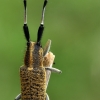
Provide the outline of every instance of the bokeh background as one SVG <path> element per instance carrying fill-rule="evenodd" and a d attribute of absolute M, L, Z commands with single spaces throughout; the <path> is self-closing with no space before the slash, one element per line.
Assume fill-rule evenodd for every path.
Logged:
<path fill-rule="evenodd" d="M 50 97 L 50 100 L 100 100 L 100 0 L 49 0 L 46 10 L 45 17 L 45 30 L 43 35 L 42 44 L 44 46 L 47 40 L 51 38 L 52 42 L 51 51 L 56 55 L 55 62 L 56 64 L 53 66 L 55 67 L 62 70 L 63 74 L 57 74 L 53 73 L 50 80 L 48 89 L 47 91 Z M 0 100 L 14 100 L 14 98 L 19 92 L 20 94 L 20 86 L 19 69 L 23 62 L 24 55 L 26 46 L 26 40 L 25 40 L 22 28 L 23 24 L 24 9 L 23 4 L 23 0 L 0 0 Z M 28 0 L 28 25 L 30 30 L 31 40 L 36 41 L 37 31 L 38 27 L 40 23 L 41 13 L 42 3 L 43 5 L 43 0 Z"/>

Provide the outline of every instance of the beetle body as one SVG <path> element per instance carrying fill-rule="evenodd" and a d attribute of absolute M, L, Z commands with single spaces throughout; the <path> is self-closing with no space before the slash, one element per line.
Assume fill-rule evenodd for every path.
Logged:
<path fill-rule="evenodd" d="M 54 56 L 52 52 L 49 52 L 51 43 L 51 40 L 47 40 L 49 41 L 47 42 L 45 47 L 43 49 L 41 45 L 41 40 L 44 28 L 44 19 L 45 7 L 47 3 L 47 0 L 44 0 L 43 8 L 42 12 L 42 16 L 41 20 L 42 18 L 40 25 L 38 29 L 37 37 L 37 41 L 35 42 L 31 42 L 30 40 L 30 36 L 27 23 L 27 2 L 28 1 L 24 0 L 24 7 L 25 11 L 24 20 L 24 24 L 23 28 L 25 37 L 27 41 L 27 48 L 24 59 L 24 64 L 20 69 L 20 73 L 21 89 L 21 93 L 14 99 L 17 100 L 21 100 L 19 99 L 24 100 L 49 100 L 49 97 L 47 93 L 46 92 L 48 84 L 50 78 L 51 72 L 54 72 L 61 73 L 61 71 L 59 69 L 53 68 L 52 67 L 54 61 L 55 55 Z"/>
<path fill-rule="evenodd" d="M 46 78 L 45 69 L 43 67 L 37 68 L 33 68 L 29 69 L 24 66 L 20 68 L 20 72 L 21 82 L 21 95 L 22 93 L 21 98 L 23 100 L 45 100 L 46 98 L 46 80 L 45 82 Z"/>
<path fill-rule="evenodd" d="M 20 69 L 21 86 L 21 94 L 22 94 L 21 96 L 22 100 L 45 100 L 46 96 L 46 72 L 44 67 L 43 66 L 43 49 L 34 42 L 30 42 L 30 43 L 27 47 L 27 49 L 24 61 L 24 67 L 23 65 Z"/>

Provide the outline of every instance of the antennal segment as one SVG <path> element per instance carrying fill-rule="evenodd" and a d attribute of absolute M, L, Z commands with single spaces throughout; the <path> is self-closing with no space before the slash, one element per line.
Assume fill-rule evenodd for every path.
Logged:
<path fill-rule="evenodd" d="M 30 42 L 30 38 L 29 31 L 27 24 L 27 1 L 26 0 L 22 1 L 24 2 L 24 11 L 25 9 L 24 14 L 24 24 L 23 28 L 26 40 L 28 41 L 26 42 Z"/>
<path fill-rule="evenodd" d="M 47 2 L 49 1 L 45 0 L 44 1 L 42 12 L 41 22 L 40 25 L 38 29 L 37 40 L 37 44 L 40 45 L 40 43 L 42 36 L 44 28 L 44 18 L 45 8 L 47 4 Z"/>
<path fill-rule="evenodd" d="M 41 24 L 43 25 L 44 24 L 44 20 L 45 8 L 47 4 L 48 1 L 46 0 L 44 0 L 44 3 L 42 13 Z"/>

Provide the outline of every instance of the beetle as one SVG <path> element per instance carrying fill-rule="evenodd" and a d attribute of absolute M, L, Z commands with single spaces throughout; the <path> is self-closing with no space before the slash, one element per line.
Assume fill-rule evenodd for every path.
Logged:
<path fill-rule="evenodd" d="M 27 2 L 28 1 L 24 0 L 24 7 L 25 11 L 24 20 L 24 24 L 23 28 L 25 37 L 27 41 L 27 47 L 24 59 L 24 65 L 20 67 L 20 74 L 21 88 L 21 92 L 17 97 L 16 95 L 15 100 L 20 100 L 18 99 L 25 100 L 49 100 L 49 97 L 47 93 L 46 92 L 50 77 L 51 72 L 54 72 L 61 73 L 61 70 L 52 67 L 54 61 L 55 55 L 51 52 L 50 51 L 51 40 L 48 40 L 44 48 L 42 48 L 41 44 L 41 40 L 44 28 L 44 17 L 45 9 L 47 2 L 47 0 L 44 0 L 44 2 L 43 6 L 41 22 L 38 30 L 37 37 L 37 41 L 35 42 L 30 41 L 30 36 L 28 27 L 27 22 Z"/>

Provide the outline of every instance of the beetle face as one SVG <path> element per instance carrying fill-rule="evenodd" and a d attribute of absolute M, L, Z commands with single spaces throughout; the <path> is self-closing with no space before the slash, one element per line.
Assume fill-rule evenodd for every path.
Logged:
<path fill-rule="evenodd" d="M 32 48 L 33 48 L 32 54 L 33 62 L 32 61 L 33 67 L 42 67 L 43 65 L 43 50 L 41 46 L 37 45 L 37 43 L 32 42 L 33 46 Z"/>
<path fill-rule="evenodd" d="M 30 42 L 27 46 L 27 48 L 24 61 L 24 65 L 27 67 L 39 67 L 43 66 L 43 50 L 41 46 L 37 45 L 37 43 L 35 42 Z"/>

